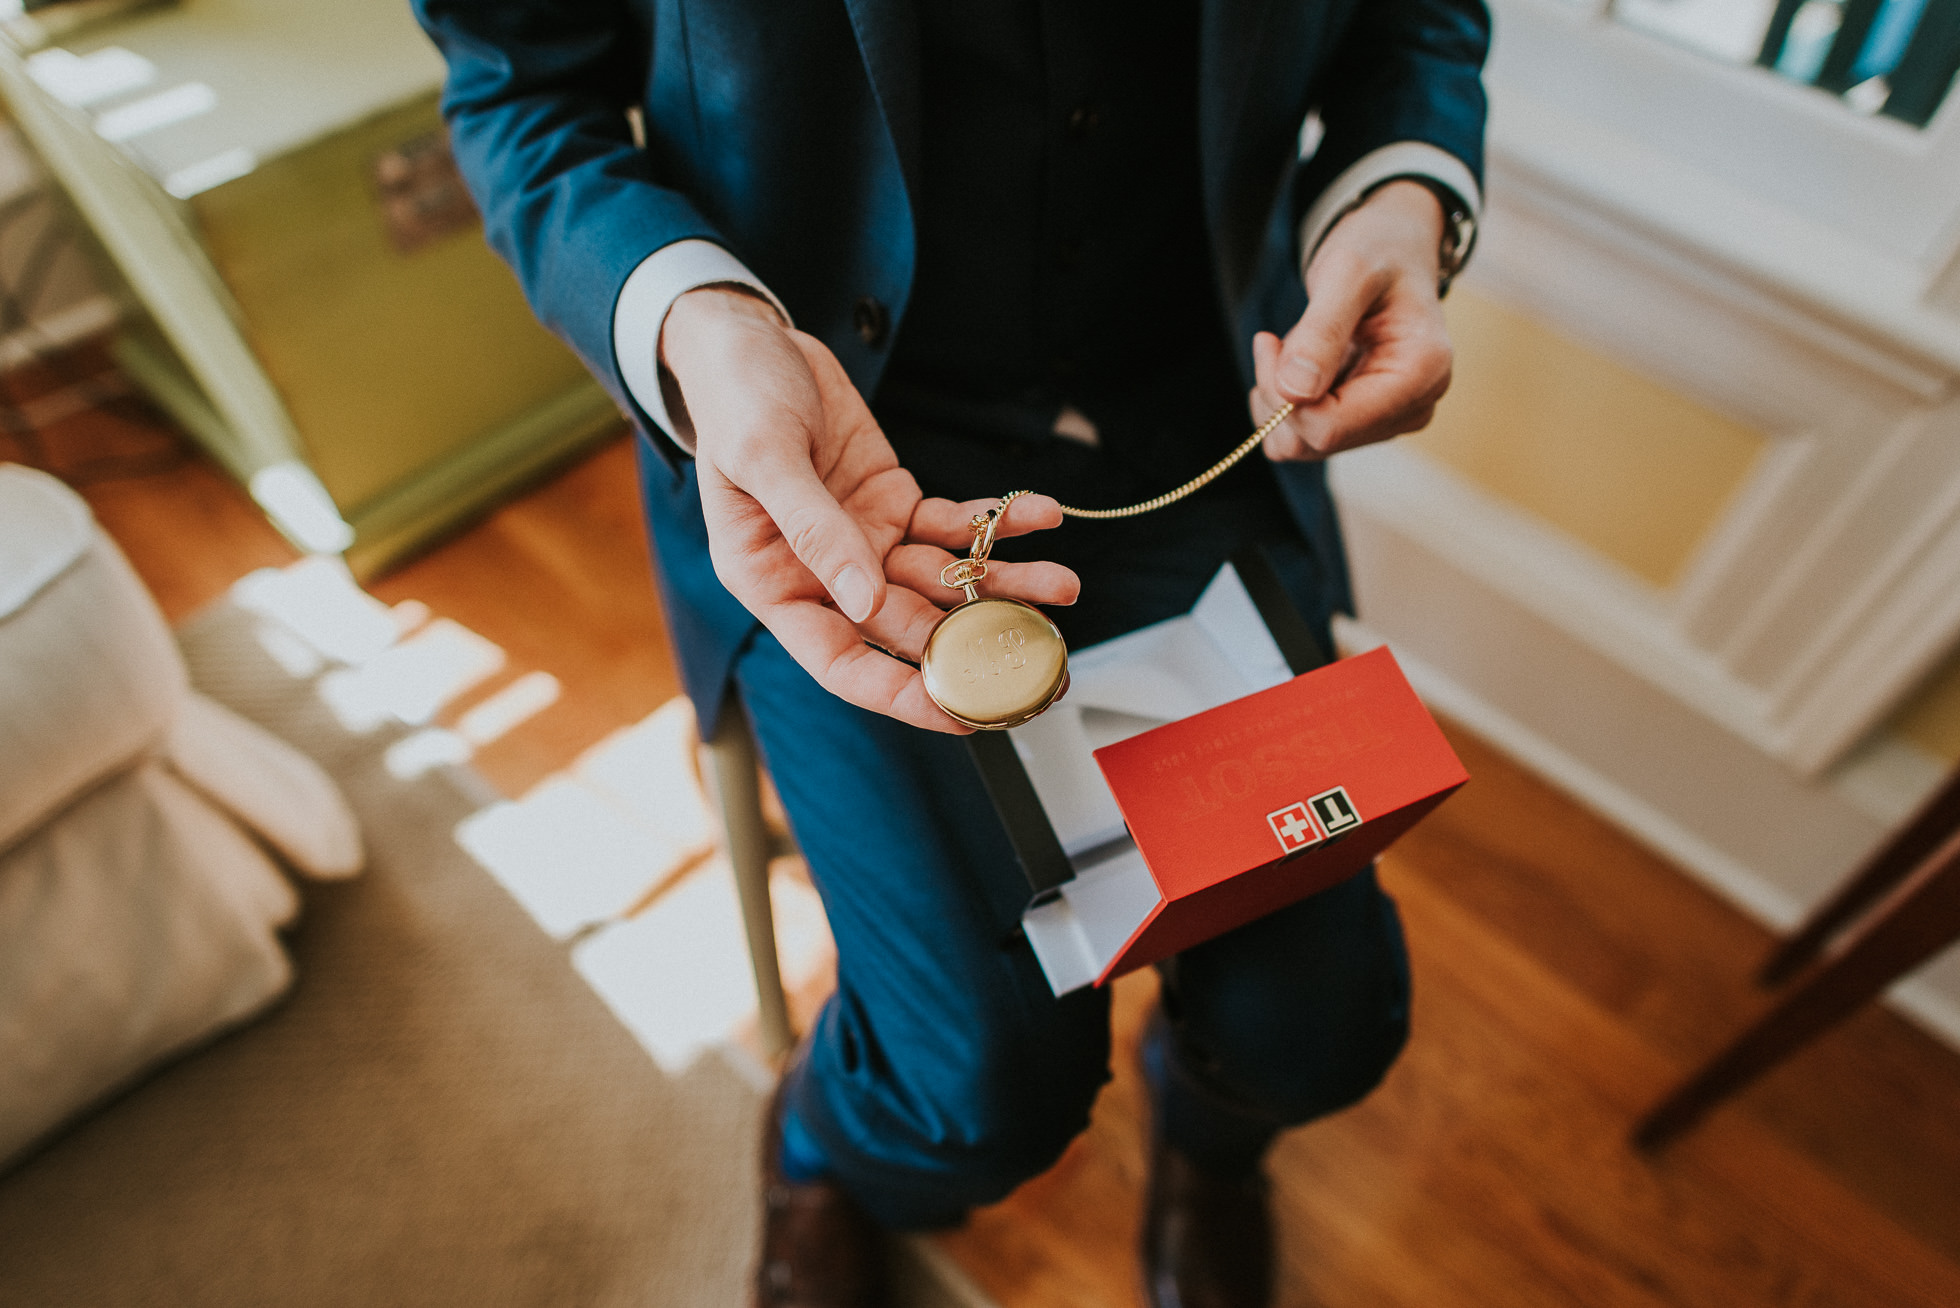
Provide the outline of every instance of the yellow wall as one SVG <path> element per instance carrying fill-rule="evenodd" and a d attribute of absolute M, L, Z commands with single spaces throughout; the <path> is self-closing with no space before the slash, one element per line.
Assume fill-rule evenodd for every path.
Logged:
<path fill-rule="evenodd" d="M 1445 304 L 1457 353 L 1456 379 L 1430 430 L 1409 439 L 1489 492 L 1555 526 L 1660 587 L 1674 582 L 1767 445 L 1767 438 L 1560 336 L 1525 315 L 1459 286 Z M 1960 650 L 1896 714 L 1890 729 L 1941 758 L 1960 764 Z"/>
<path fill-rule="evenodd" d="M 1414 438 L 1420 447 L 1484 488 L 1584 542 L 1659 587 L 1673 583 L 1767 444 L 1765 437 L 1570 341 L 1511 309 L 1459 286 L 1445 303 L 1457 352 L 1456 379 L 1430 430 Z"/>
<path fill-rule="evenodd" d="M 1891 724 L 1892 728 L 1914 744 L 1951 763 L 1960 763 L 1960 651 L 1956 651 L 1941 671 L 1937 672 L 1917 694 L 1910 699 Z"/>

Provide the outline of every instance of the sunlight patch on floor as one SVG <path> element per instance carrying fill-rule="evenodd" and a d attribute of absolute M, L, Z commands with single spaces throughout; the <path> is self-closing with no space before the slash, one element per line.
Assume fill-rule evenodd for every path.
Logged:
<path fill-rule="evenodd" d="M 585 929 L 622 917 L 683 860 L 689 849 L 666 832 L 640 822 L 621 806 L 569 776 L 550 777 L 520 800 L 497 804 L 470 817 L 456 831 L 458 842 L 489 871 L 554 939 L 566 940 Z"/>
<path fill-rule="evenodd" d="M 741 917 L 732 876 L 726 862 L 717 858 L 686 877 L 639 916 L 596 933 L 573 948 L 574 965 L 668 1075 L 683 1074 L 704 1051 L 721 1046 L 754 1017 L 756 1004 Z M 827 964 L 830 944 L 819 900 L 807 883 L 789 872 L 771 877 L 771 891 L 783 973 L 792 987 Z"/>
<path fill-rule="evenodd" d="M 359 589 L 341 559 L 315 555 L 282 569 L 262 568 L 239 581 L 231 590 L 231 598 L 244 608 L 278 620 L 327 660 L 356 666 L 390 648 L 404 631 L 390 607 Z"/>
<path fill-rule="evenodd" d="M 390 721 L 418 726 L 430 722 L 442 707 L 501 670 L 506 658 L 500 647 L 448 618 L 440 618 L 356 666 L 330 670 L 318 681 L 318 691 L 347 730 L 362 734 Z"/>
<path fill-rule="evenodd" d="M 519 798 L 490 803 L 457 825 L 455 839 L 552 938 L 568 945 L 572 964 L 666 1073 L 678 1075 L 709 1049 L 727 1046 L 755 1023 L 756 999 L 743 924 L 729 866 L 717 853 L 719 823 L 701 787 L 692 706 L 677 697 L 641 721 L 616 731 Z M 384 753 L 387 770 L 404 780 L 470 761 L 476 749 L 509 733 L 558 701 L 564 689 L 549 673 L 530 670 L 498 688 L 445 725 L 434 725 L 450 707 L 504 669 L 506 653 L 493 642 L 413 600 L 389 606 L 363 592 L 338 559 L 311 558 L 284 569 L 262 569 L 234 587 L 234 601 L 277 622 L 264 624 L 260 639 L 267 653 L 293 676 L 308 680 L 345 728 L 358 734 L 409 727 Z M 781 971 L 792 994 L 819 980 L 832 965 L 835 951 L 818 897 L 793 853 L 771 864 L 771 887 Z"/>
<path fill-rule="evenodd" d="M 439 728 L 428 728 L 404 737 L 396 741 L 383 752 L 383 763 L 388 772 L 398 780 L 411 781 L 437 767 L 462 765 L 468 762 L 472 754 L 469 742 L 457 733 Z"/>
<path fill-rule="evenodd" d="M 456 732 L 472 746 L 479 747 L 493 742 L 558 701 L 562 693 L 562 685 L 550 673 L 534 670 L 521 676 L 461 715 L 457 722 Z"/>

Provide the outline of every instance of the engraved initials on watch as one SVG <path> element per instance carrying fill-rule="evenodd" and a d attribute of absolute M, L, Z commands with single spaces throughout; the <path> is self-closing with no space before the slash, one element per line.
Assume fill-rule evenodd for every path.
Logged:
<path fill-rule="evenodd" d="M 1000 632 L 996 639 L 1003 649 L 1002 661 L 1009 670 L 1017 670 L 1025 666 L 1027 662 L 1026 655 L 1022 652 L 1026 642 L 1026 636 L 1019 627 L 1010 627 Z"/>
<path fill-rule="evenodd" d="M 968 684 L 978 682 L 983 675 L 998 675 L 1004 670 L 1017 671 L 1027 666 L 1027 655 L 1023 652 L 1027 637 L 1019 627 L 1009 627 L 996 634 L 993 639 L 1002 649 L 998 655 L 988 649 L 986 636 L 974 636 L 968 644 L 968 660 L 961 672 Z"/>

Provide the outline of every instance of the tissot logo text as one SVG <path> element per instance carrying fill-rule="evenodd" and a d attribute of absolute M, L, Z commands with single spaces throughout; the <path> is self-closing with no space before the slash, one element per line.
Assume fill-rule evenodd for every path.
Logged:
<path fill-rule="evenodd" d="M 1320 843 L 1324 838 L 1324 833 L 1305 802 L 1290 805 L 1267 815 L 1267 820 L 1284 853 L 1291 854 Z"/>

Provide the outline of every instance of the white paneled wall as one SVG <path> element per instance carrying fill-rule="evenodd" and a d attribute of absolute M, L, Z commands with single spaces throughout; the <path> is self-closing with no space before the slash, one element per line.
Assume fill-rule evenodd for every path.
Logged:
<path fill-rule="evenodd" d="M 1879 730 L 1892 711 L 1960 640 L 1960 192 L 1960 100 L 1924 131 L 1858 119 L 1836 101 L 1660 43 L 1568 2 L 1497 0 L 1487 217 L 1470 282 L 1481 292 L 1769 437 L 1770 447 L 1673 587 L 1656 587 L 1405 444 L 1342 456 L 1332 470 L 1352 538 L 1365 639 L 1388 638 L 1409 660 L 1432 698 L 1772 924 L 1789 925 L 1938 780 L 1943 765 Z M 1948 956 L 1903 988 L 1905 1006 L 1960 1045 L 1960 957 Z"/>

